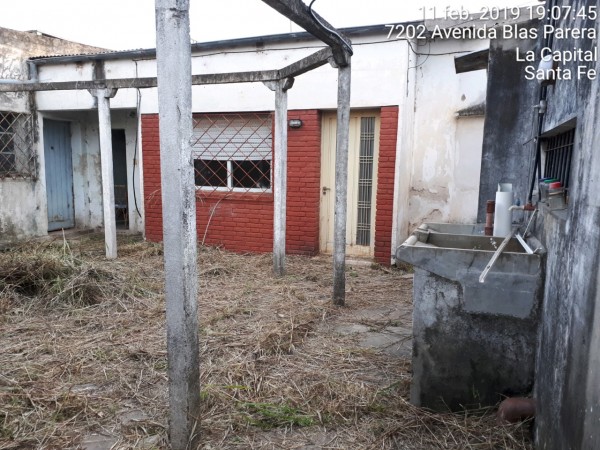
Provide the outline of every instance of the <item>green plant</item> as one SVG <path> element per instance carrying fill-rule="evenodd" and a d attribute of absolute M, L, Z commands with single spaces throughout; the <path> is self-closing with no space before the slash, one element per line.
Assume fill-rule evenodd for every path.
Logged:
<path fill-rule="evenodd" d="M 269 429 L 287 426 L 293 426 L 304 427 L 314 425 L 314 420 L 311 416 L 304 414 L 298 409 L 285 404 L 280 405 L 271 403 L 259 403 L 247 402 L 239 404 L 240 409 L 244 412 L 249 423 L 262 429 Z"/>

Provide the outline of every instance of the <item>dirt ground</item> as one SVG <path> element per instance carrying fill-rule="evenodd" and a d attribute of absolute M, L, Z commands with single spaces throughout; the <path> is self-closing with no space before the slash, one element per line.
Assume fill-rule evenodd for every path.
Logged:
<path fill-rule="evenodd" d="M 349 262 L 347 269 L 347 307 L 337 308 L 330 304 L 332 273 L 330 257 L 287 257 L 287 276 L 278 279 L 271 274 L 271 255 L 241 255 L 205 248 L 199 251 L 199 301 L 201 361 L 200 449 L 530 449 L 530 424 L 496 426 L 493 409 L 485 409 L 459 414 L 437 414 L 412 406 L 408 401 L 410 378 L 411 292 L 413 279 L 404 271 L 362 262 Z M 31 244 L 0 253 L 0 449 L 167 449 L 167 367 L 165 343 L 162 247 L 133 237 L 119 236 L 119 260 L 105 261 L 102 237 L 91 235 L 73 240 Z"/>

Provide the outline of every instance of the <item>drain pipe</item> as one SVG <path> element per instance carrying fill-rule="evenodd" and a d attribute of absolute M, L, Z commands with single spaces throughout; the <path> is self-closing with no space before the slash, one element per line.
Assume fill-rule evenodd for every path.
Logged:
<path fill-rule="evenodd" d="M 34 84 L 38 82 L 38 73 L 37 66 L 35 62 L 31 60 L 27 60 L 28 74 L 28 80 L 12 79 L 0 79 L 0 84 L 6 85 L 17 84 Z"/>
<path fill-rule="evenodd" d="M 540 103 L 533 108 L 538 109 L 538 125 L 537 134 L 535 139 L 536 143 L 536 153 L 532 176 L 527 203 L 524 209 L 530 211 L 535 209 L 532 203 L 533 193 L 536 182 L 536 180 L 541 179 L 541 136 L 543 129 L 544 116 L 546 111 L 546 106 L 547 86 L 541 86 L 540 97 Z M 537 177 L 535 176 L 537 171 Z"/>
<path fill-rule="evenodd" d="M 525 209 L 527 211 L 533 211 L 535 208 L 532 203 L 533 193 L 536 181 L 542 178 L 541 169 L 541 135 L 543 131 L 544 118 L 547 107 L 547 85 L 543 83 L 540 87 L 539 104 L 533 107 L 538 110 L 538 124 L 536 138 L 535 160 L 533 170 L 530 188 Z M 552 48 L 553 42 L 553 34 L 548 34 L 543 40 L 543 47 Z M 549 9 L 551 9 L 557 4 L 556 0 L 551 0 L 548 5 Z M 556 25 L 556 19 L 552 18 L 551 21 L 551 25 L 555 27 Z"/>
<path fill-rule="evenodd" d="M 29 75 L 28 78 L 30 82 L 37 82 L 39 81 L 38 74 L 38 68 L 36 62 L 31 60 L 27 60 L 27 63 Z"/>

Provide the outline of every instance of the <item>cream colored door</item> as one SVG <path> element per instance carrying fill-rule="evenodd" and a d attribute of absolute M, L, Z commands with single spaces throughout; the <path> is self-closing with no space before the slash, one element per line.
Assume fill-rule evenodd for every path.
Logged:
<path fill-rule="evenodd" d="M 375 229 L 375 209 L 380 121 L 378 111 L 360 111 L 351 113 L 350 122 L 348 178 L 347 228 L 346 233 L 346 254 L 353 256 L 373 256 Z M 333 253 L 335 182 L 336 112 L 323 114 L 322 131 L 320 229 L 320 251 L 326 253 Z"/>

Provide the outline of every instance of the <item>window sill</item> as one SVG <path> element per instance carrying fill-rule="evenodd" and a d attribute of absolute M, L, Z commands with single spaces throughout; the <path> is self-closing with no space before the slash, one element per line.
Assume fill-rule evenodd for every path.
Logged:
<path fill-rule="evenodd" d="M 10 173 L 12 174 L 0 174 L 0 182 L 3 181 L 21 181 L 36 182 L 38 178 L 31 175 L 22 174 L 24 175 L 17 174 L 14 174 Z"/>
<path fill-rule="evenodd" d="M 569 209 L 569 204 L 565 209 L 559 210 L 553 210 L 548 207 L 545 203 L 539 203 L 538 207 L 542 213 L 546 216 L 550 216 L 557 220 L 563 222 L 567 221 Z"/>
<path fill-rule="evenodd" d="M 271 190 L 259 191 L 248 191 L 242 192 L 230 191 L 208 190 L 196 189 L 196 201 L 210 200 L 227 201 L 225 200 L 234 201 L 245 201 L 258 202 L 273 203 L 273 193 Z"/>

